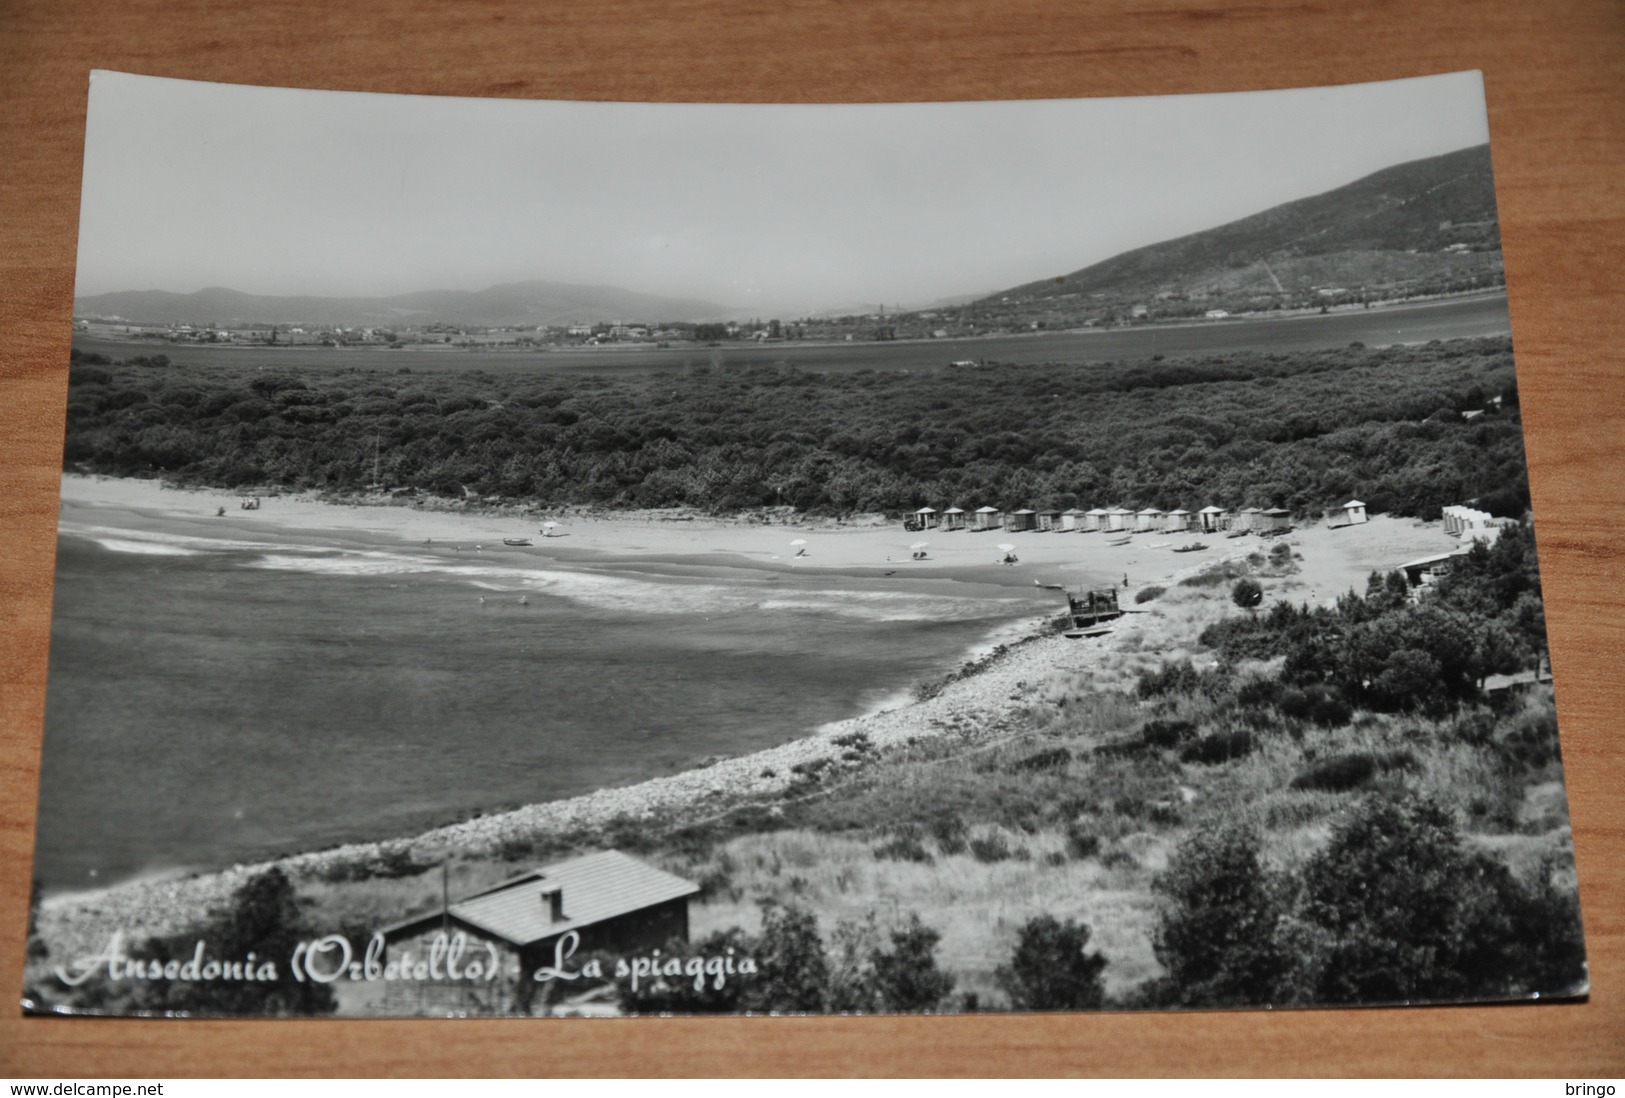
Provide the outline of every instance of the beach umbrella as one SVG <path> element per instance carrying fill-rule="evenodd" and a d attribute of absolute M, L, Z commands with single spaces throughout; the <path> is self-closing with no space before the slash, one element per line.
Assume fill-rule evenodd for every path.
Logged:
<path fill-rule="evenodd" d="M 1011 552 L 1015 550 L 1016 546 L 1009 543 L 1001 543 L 996 547 L 1003 552 Z"/>
<path fill-rule="evenodd" d="M 929 543 L 922 541 L 911 544 L 911 550 L 919 550 L 927 547 Z"/>
<path fill-rule="evenodd" d="M 794 539 L 789 543 L 793 546 L 803 546 L 807 543 L 805 539 Z"/>

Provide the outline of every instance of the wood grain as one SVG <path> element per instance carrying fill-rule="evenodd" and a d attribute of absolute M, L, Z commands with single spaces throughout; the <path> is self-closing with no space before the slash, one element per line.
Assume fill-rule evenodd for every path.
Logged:
<path fill-rule="evenodd" d="M 243 6 L 187 0 L 5 0 L 0 12 L 0 459 L 0 999 L 20 987 L 45 672 L 86 82 L 91 67 L 227 82 L 470 96 L 691 101 L 839 101 L 985 99 L 1188 93 L 1363 81 L 1478 68 L 1486 78 L 1501 219 L 1593 987 L 1587 1003 L 1512 1007 L 1170 1015 L 581 1021 L 201 1022 L 24 1019 L 0 1008 L 0 1074 L 20 1076 L 682 1074 L 1541 1075 L 1577 1077 L 1625 1074 L 1625 810 L 1621 803 L 1625 646 L 1621 516 L 1625 511 L 1625 264 L 1625 6 L 1611 0 L 1375 0 L 1359 3 L 1102 0 L 1091 4 L 998 0 L 764 3 L 739 0 L 504 2 L 266 0 Z"/>

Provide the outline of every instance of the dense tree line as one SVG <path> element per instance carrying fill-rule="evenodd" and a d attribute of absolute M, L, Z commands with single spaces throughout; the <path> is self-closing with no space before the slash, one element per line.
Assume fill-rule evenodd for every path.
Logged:
<path fill-rule="evenodd" d="M 925 504 L 939 507 L 1280 506 L 1308 514 L 1358 495 L 1376 511 L 1435 517 L 1443 504 L 1473 500 L 1495 513 L 1522 514 L 1528 496 L 1510 343 L 1491 339 L 1313 353 L 1236 353 L 1197 359 L 1075 365 L 956 367 L 930 372 L 817 373 L 786 367 L 708 368 L 614 377 L 551 373 L 529 375 L 171 364 L 150 357 L 121 363 L 76 354 L 70 373 L 65 464 L 72 470 L 229 487 L 255 486 L 357 492 L 376 482 L 454 498 L 471 491 L 546 505 L 687 506 L 718 512 L 779 505 L 817 513 L 906 512 Z M 1488 407 L 1469 423 L 1460 412 Z"/>

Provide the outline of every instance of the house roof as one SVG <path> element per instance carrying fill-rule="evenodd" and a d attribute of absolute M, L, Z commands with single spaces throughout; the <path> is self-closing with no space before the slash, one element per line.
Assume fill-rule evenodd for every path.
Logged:
<path fill-rule="evenodd" d="M 1112 513 L 1108 510 L 1103 508 L 1095 507 L 1086 512 L 1088 515 L 1103 516 Z"/>
<path fill-rule="evenodd" d="M 1182 508 L 1177 508 L 1166 513 L 1168 516 L 1186 516 L 1192 513 Z"/>
<path fill-rule="evenodd" d="M 977 509 L 976 514 L 987 514 L 1000 513 L 998 508 L 996 508 L 989 506 L 985 506 Z"/>
<path fill-rule="evenodd" d="M 1202 514 L 1220 514 L 1224 513 L 1224 509 L 1216 506 L 1209 506 L 1202 509 L 1199 513 Z"/>
<path fill-rule="evenodd" d="M 1159 509 L 1149 507 L 1137 513 L 1140 515 L 1157 515 L 1164 514 Z"/>
<path fill-rule="evenodd" d="M 915 514 L 933 514 L 937 513 L 936 509 L 928 506 L 918 508 Z"/>
<path fill-rule="evenodd" d="M 1343 505 L 1345 509 L 1355 507 L 1366 507 L 1365 503 L 1356 499 L 1353 499 Z"/>
<path fill-rule="evenodd" d="M 612 849 L 547 866 L 450 905 L 449 913 L 460 921 L 520 946 L 700 892 L 699 886 Z M 561 891 L 564 919 L 554 923 L 543 892 L 555 888 Z"/>
<path fill-rule="evenodd" d="M 1265 515 L 1278 517 L 1281 516 L 1290 516 L 1290 511 L 1282 508 L 1273 508 L 1259 512 Z"/>
<path fill-rule="evenodd" d="M 1031 509 L 1023 508 L 1015 511 L 1013 514 L 1022 515 L 1024 514 L 1029 515 L 1037 513 Z"/>
<path fill-rule="evenodd" d="M 965 514 L 964 510 L 957 507 L 951 507 L 942 512 L 945 514 Z"/>

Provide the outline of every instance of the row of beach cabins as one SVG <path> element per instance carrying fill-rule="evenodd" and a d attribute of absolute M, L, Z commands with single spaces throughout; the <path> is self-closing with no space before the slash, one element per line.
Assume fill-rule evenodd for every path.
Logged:
<path fill-rule="evenodd" d="M 908 530 L 982 530 L 1133 533 L 1140 532 L 1196 532 L 1247 531 L 1263 534 L 1283 532 L 1291 528 L 1291 512 L 1281 508 L 1262 509 L 1254 507 L 1233 511 L 1212 505 L 1194 513 L 1180 508 L 1166 512 L 1151 507 L 1137 512 L 1121 507 L 1063 511 L 1022 509 L 1006 512 L 987 506 L 970 512 L 954 506 L 941 511 L 928 506 L 917 509 L 904 524 Z M 1366 504 L 1352 499 L 1340 509 L 1344 516 L 1340 526 L 1367 522 Z"/>

